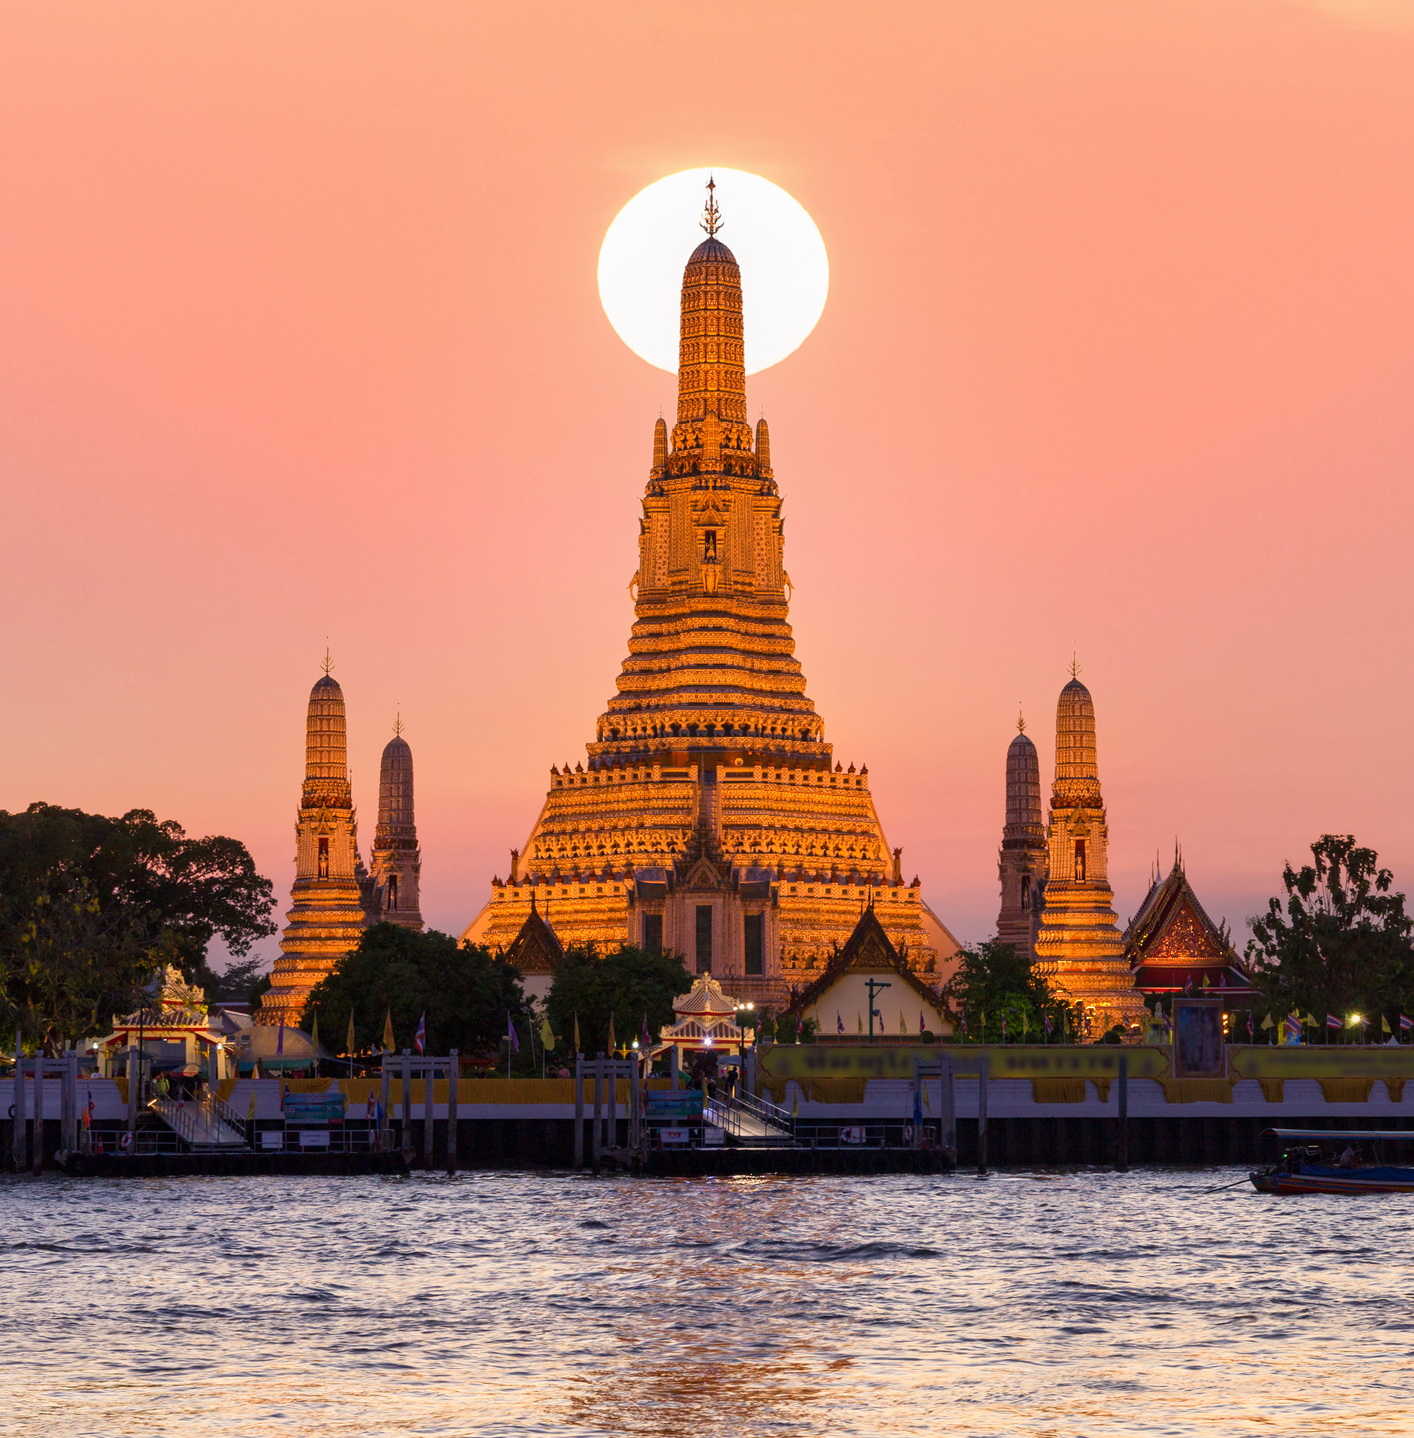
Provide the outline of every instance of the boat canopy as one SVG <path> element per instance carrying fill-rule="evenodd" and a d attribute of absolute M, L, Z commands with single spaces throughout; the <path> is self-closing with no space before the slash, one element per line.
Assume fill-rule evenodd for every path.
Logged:
<path fill-rule="evenodd" d="M 1414 1129 L 1396 1130 L 1383 1130 L 1363 1129 L 1357 1130 L 1272 1128 L 1263 1131 L 1284 1140 L 1317 1141 L 1356 1140 L 1407 1141 L 1414 1142 Z"/>

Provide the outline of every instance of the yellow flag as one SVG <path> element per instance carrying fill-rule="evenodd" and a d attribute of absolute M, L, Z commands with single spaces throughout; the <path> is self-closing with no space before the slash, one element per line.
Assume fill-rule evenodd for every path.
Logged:
<path fill-rule="evenodd" d="M 611 1010 L 608 1032 L 607 1051 L 611 1056 L 615 1048 L 615 1035 L 614 1016 Z"/>
<path fill-rule="evenodd" d="M 908 1033 L 908 1027 L 902 1011 L 900 1011 L 899 1019 L 900 1033 L 906 1036 Z"/>
<path fill-rule="evenodd" d="M 574 1034 L 573 1051 L 577 1055 L 582 1052 L 579 1023 L 576 1010 L 574 1017 Z"/>
<path fill-rule="evenodd" d="M 1386 1034 L 1391 1034 L 1392 1030 L 1386 1017 L 1382 1014 L 1381 1019 L 1381 1031 Z"/>
<path fill-rule="evenodd" d="M 318 1055 L 319 1037 L 317 1010 L 313 1017 L 311 1029 L 311 1053 L 313 1058 L 317 1059 Z"/>
<path fill-rule="evenodd" d="M 543 1047 L 548 1051 L 552 1051 L 555 1047 L 556 1039 L 547 1016 L 542 1021 L 540 1033 Z"/>
<path fill-rule="evenodd" d="M 393 1053 L 395 1046 L 395 1041 L 391 1017 L 390 1007 L 386 1013 L 383 1037 L 383 1048 L 386 1053 Z"/>
<path fill-rule="evenodd" d="M 346 1055 L 350 1056 L 354 1053 L 356 1045 L 356 1039 L 353 1015 L 351 1010 L 349 1018 L 346 1040 Z"/>
<path fill-rule="evenodd" d="M 1268 1013 L 1264 1018 L 1260 1025 L 1263 1030 L 1268 1030 L 1274 1027 L 1274 1022 L 1272 1014 Z"/>
<path fill-rule="evenodd" d="M 864 1031 L 864 1025 L 862 1017 L 857 1010 L 857 1033 L 862 1035 Z"/>

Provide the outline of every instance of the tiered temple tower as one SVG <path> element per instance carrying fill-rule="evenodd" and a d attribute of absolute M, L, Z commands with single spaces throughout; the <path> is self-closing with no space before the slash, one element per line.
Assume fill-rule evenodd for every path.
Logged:
<path fill-rule="evenodd" d="M 1107 874 L 1107 823 L 1098 775 L 1095 715 L 1091 695 L 1072 668 L 1072 677 L 1061 692 L 1057 709 L 1056 764 L 1050 811 L 1048 874 L 1035 953 L 1042 972 L 1063 995 L 1084 1005 L 1086 1031 L 1093 1038 L 1119 1023 L 1134 1025 L 1142 1019 L 1145 1005 L 1133 986 L 1133 975 L 1125 954 Z"/>
<path fill-rule="evenodd" d="M 640 529 L 629 654 L 584 763 L 551 769 L 549 792 L 532 834 L 465 937 L 500 947 L 510 946 L 530 913 L 532 895 L 560 941 L 665 946 L 683 954 L 691 970 L 713 973 L 743 1000 L 777 1004 L 816 977 L 849 936 L 867 901 L 913 969 L 937 981 L 957 944 L 923 903 L 917 880 L 905 884 L 897 850 L 891 855 L 868 788 L 867 771 L 835 762 L 795 657 L 783 556 L 781 505 L 764 418 L 753 428 L 747 418 L 740 275 L 736 259 L 717 235 L 721 219 L 711 197 L 702 225 L 708 236 L 689 257 L 682 285 L 678 406 L 673 430 L 658 419 Z"/>
<path fill-rule="evenodd" d="M 383 751 L 380 769 L 379 811 L 371 860 L 370 879 L 366 890 L 370 922 L 391 922 L 419 931 L 424 927 L 420 909 L 420 853 L 415 822 L 412 754 L 399 721 L 395 726 L 395 734 Z"/>
<path fill-rule="evenodd" d="M 307 717 L 307 764 L 296 828 L 296 873 L 287 927 L 281 938 L 281 955 L 272 967 L 272 987 L 263 998 L 257 1018 L 260 1023 L 297 1026 L 309 993 L 359 941 L 366 923 L 361 887 L 362 870 L 357 851 L 356 820 L 347 768 L 345 703 L 341 688 L 330 675 L 327 670 L 311 691 Z"/>
<path fill-rule="evenodd" d="M 1018 732 L 1008 747 L 1006 763 L 1006 817 L 999 859 L 1001 906 L 997 922 L 998 940 L 1013 945 L 1017 953 L 1034 959 L 1036 938 L 1048 870 L 1046 836 L 1042 815 L 1039 762 L 1036 747 L 1025 732 L 1025 719 L 1018 719 Z"/>

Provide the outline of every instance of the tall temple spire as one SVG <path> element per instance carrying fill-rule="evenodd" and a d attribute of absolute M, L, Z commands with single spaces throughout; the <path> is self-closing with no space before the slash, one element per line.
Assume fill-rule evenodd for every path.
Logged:
<path fill-rule="evenodd" d="M 999 876 L 1001 884 L 1001 906 L 997 922 L 997 939 L 1012 944 L 1018 953 L 1033 959 L 1036 934 L 1047 877 L 1047 846 L 1042 814 L 1039 760 L 1036 747 L 1024 731 L 1024 720 L 1018 719 L 1018 731 L 1008 747 L 1006 759 L 1006 805 L 1003 837 L 999 855 Z"/>
<path fill-rule="evenodd" d="M 863 770 L 838 770 L 795 654 L 784 567 L 781 498 L 771 467 L 769 429 L 747 419 L 741 276 L 735 257 L 722 240 L 714 185 L 708 189 L 707 235 L 687 259 L 682 281 L 678 410 L 670 435 L 659 421 L 643 503 L 629 652 L 588 751 L 588 765 L 551 770 L 549 794 L 510 884 L 493 884 L 491 903 L 465 932 L 468 939 L 506 947 L 518 936 L 535 896 L 554 899 L 555 929 L 562 942 L 632 943 L 684 953 L 691 967 L 721 977 L 741 999 L 779 1005 L 846 941 L 862 905 L 870 904 L 917 971 L 940 978 L 957 943 L 894 868 Z"/>
<path fill-rule="evenodd" d="M 420 909 L 420 851 L 415 823 L 412 751 L 402 734 L 403 727 L 399 716 L 394 735 L 383 750 L 380 768 L 379 810 L 371 861 L 368 903 L 371 921 L 391 922 L 419 931 L 424 927 Z"/>
<path fill-rule="evenodd" d="M 1084 1007 L 1086 1030 L 1095 1038 L 1117 1023 L 1134 1026 L 1145 1012 L 1142 998 L 1135 990 L 1113 906 L 1113 895 L 1108 879 L 1108 829 L 1098 772 L 1095 713 L 1092 697 L 1072 662 L 1072 676 L 1059 695 L 1056 728 L 1056 772 L 1052 790 L 1048 839 L 1048 876 L 1035 953 L 1044 973 L 1061 993 Z"/>
<path fill-rule="evenodd" d="M 296 828 L 296 872 L 287 927 L 281 937 L 281 955 L 272 967 L 271 986 L 256 1017 L 262 1023 L 298 1026 L 308 994 L 358 942 L 366 922 L 360 889 L 361 867 L 357 850 L 356 819 L 348 773 L 345 701 L 340 685 L 332 677 L 326 653 L 324 673 L 311 689 L 306 718 L 306 770 Z"/>

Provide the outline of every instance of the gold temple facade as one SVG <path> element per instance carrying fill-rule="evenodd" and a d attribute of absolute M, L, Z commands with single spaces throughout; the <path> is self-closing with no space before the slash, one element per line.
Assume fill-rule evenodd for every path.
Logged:
<path fill-rule="evenodd" d="M 819 976 L 869 903 L 912 969 L 936 982 L 957 944 L 923 902 L 917 880 L 904 882 L 897 851 L 890 851 L 869 790 L 867 770 L 838 764 L 806 688 L 788 619 L 789 579 L 784 567 L 781 505 L 764 418 L 753 428 L 747 417 L 739 268 L 716 233 L 720 219 L 709 201 L 706 238 L 687 262 L 682 286 L 678 405 L 673 429 L 658 419 L 642 513 L 629 654 L 582 763 L 551 770 L 549 791 L 532 834 L 464 937 L 508 949 L 535 907 L 562 943 L 634 944 L 679 951 L 693 970 L 720 978 L 742 1000 L 776 1005 Z"/>

